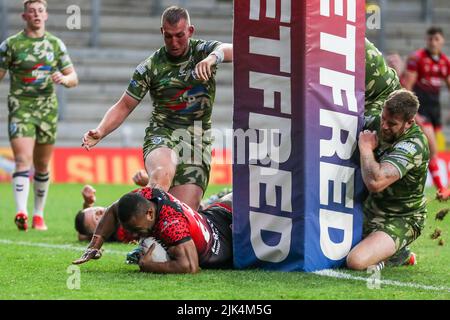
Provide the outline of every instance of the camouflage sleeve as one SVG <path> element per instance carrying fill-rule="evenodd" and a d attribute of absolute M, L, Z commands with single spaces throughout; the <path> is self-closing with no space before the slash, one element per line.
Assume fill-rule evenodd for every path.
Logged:
<path fill-rule="evenodd" d="M 7 39 L 0 44 L 0 69 L 3 70 L 8 70 L 11 62 L 10 56 L 11 57 L 8 46 Z"/>
<path fill-rule="evenodd" d="M 364 121 L 363 130 L 366 130 L 375 131 L 379 132 L 381 121 L 381 111 L 377 111 L 366 115 L 364 117 Z"/>
<path fill-rule="evenodd" d="M 365 51 L 366 63 L 365 67 L 366 71 L 365 82 L 366 86 L 365 93 L 366 104 L 371 103 L 377 100 L 380 100 L 381 97 L 386 96 L 393 91 L 401 88 L 398 76 L 394 70 L 388 66 L 381 52 L 367 39 L 365 41 Z"/>
<path fill-rule="evenodd" d="M 408 171 L 415 167 L 420 165 L 422 161 L 422 153 L 419 146 L 415 143 L 411 141 L 401 141 L 394 146 L 394 150 L 388 154 L 382 157 L 381 163 L 385 162 L 391 164 L 398 169 L 400 175 L 400 179 L 404 177 Z"/>
<path fill-rule="evenodd" d="M 205 58 L 211 53 L 220 45 L 223 44 L 220 42 L 215 40 L 203 41 L 205 40 L 200 40 L 198 44 L 196 46 L 196 51 L 202 54 L 202 57 Z"/>
<path fill-rule="evenodd" d="M 419 58 L 417 54 L 415 53 L 414 53 L 410 55 L 407 60 L 407 70 L 413 72 L 417 72 L 418 70 L 418 66 Z"/>
<path fill-rule="evenodd" d="M 137 66 L 128 86 L 126 93 L 133 98 L 139 101 L 143 99 L 149 90 L 150 86 L 149 80 L 147 80 L 151 78 L 150 73 L 151 60 L 147 59 L 141 63 Z"/>
<path fill-rule="evenodd" d="M 58 60 L 58 64 L 57 66 L 59 70 L 63 70 L 69 67 L 72 67 L 73 65 L 68 53 L 67 49 L 64 43 L 59 39 L 57 40 L 58 46 L 58 50 L 57 54 Z"/>

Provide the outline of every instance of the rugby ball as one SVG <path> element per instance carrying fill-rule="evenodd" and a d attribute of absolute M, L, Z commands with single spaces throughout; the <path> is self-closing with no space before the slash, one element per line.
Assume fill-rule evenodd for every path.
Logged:
<path fill-rule="evenodd" d="M 167 252 L 164 248 L 160 243 L 160 242 L 153 237 L 149 237 L 147 238 L 141 238 L 140 243 L 139 241 L 139 246 L 143 253 L 144 254 L 146 254 L 150 247 L 154 244 L 155 244 L 155 248 L 152 253 L 152 260 L 155 262 L 165 262 L 170 260 L 170 258 Z"/>

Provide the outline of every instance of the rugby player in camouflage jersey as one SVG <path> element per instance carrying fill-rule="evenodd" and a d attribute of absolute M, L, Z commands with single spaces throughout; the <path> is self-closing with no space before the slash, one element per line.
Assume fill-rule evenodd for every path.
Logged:
<path fill-rule="evenodd" d="M 194 32 L 194 26 L 190 24 L 189 14 L 185 9 L 173 6 L 166 9 L 161 17 L 161 30 L 165 45 L 140 64 L 136 69 L 127 90 L 116 104 L 110 108 L 97 128 L 89 131 L 83 136 L 82 145 L 88 150 L 95 146 L 98 142 L 119 126 L 140 102 L 149 90 L 154 108 L 149 125 L 146 130 L 144 145 L 144 155 L 145 167 L 149 176 L 149 185 L 158 187 L 169 192 L 194 209 L 198 209 L 203 194 L 207 186 L 209 178 L 211 150 L 211 138 L 206 134 L 211 127 L 211 114 L 215 96 L 215 77 L 216 67 L 220 62 L 232 62 L 232 45 L 213 41 L 196 40 L 191 38 Z"/>
<path fill-rule="evenodd" d="M 424 192 L 429 159 L 429 151 L 427 139 L 418 125 L 413 121 L 419 106 L 418 99 L 412 92 L 402 89 L 392 93 L 385 102 L 382 113 L 372 122 L 370 127 L 360 133 L 359 140 L 360 157 L 363 180 L 369 192 L 369 196 L 365 200 L 363 209 L 365 217 L 363 239 L 356 247 L 352 249 L 347 258 L 347 266 L 352 269 L 362 270 L 390 259 L 394 259 L 405 252 L 406 246 L 413 242 L 420 235 L 423 228 L 427 210 Z"/>
<path fill-rule="evenodd" d="M 43 217 L 43 213 L 49 185 L 49 162 L 51 157 L 56 136 L 57 110 L 57 101 L 55 93 L 54 83 L 70 87 L 76 86 L 78 82 L 77 76 L 67 52 L 66 47 L 60 39 L 45 31 L 45 23 L 48 19 L 47 4 L 45 0 L 25 0 L 22 17 L 26 24 L 25 29 L 17 34 L 6 39 L 0 46 L 0 81 L 9 69 L 11 84 L 8 98 L 9 120 L 9 137 L 15 160 L 15 172 L 13 176 L 13 184 L 17 213 L 15 220 L 19 230 L 28 230 L 28 217 L 27 204 L 29 189 L 29 174 L 32 163 L 35 169 L 34 180 L 34 190 L 35 198 L 33 220 L 33 228 L 40 230 L 47 230 Z"/>

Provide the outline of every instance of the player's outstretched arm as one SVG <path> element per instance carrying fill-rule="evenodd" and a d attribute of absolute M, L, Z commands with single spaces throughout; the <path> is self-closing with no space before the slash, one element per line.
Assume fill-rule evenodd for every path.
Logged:
<path fill-rule="evenodd" d="M 116 230 L 116 226 L 118 222 L 117 213 L 117 202 L 116 202 L 107 208 L 104 214 L 100 220 L 95 230 L 94 234 L 88 247 L 80 258 L 72 262 L 74 264 L 81 264 L 87 262 L 92 259 L 99 259 L 102 254 L 101 248 L 105 240 L 109 238 L 114 231 Z"/>
<path fill-rule="evenodd" d="M 104 241 L 104 239 L 98 235 L 94 235 L 92 238 L 90 243 L 85 251 L 80 258 L 73 261 L 72 260 L 72 264 L 79 265 L 77 264 L 82 264 L 89 261 L 89 260 L 101 258 L 102 254 L 102 252 L 101 247 Z"/>
<path fill-rule="evenodd" d="M 82 139 L 82 146 L 87 150 L 89 150 L 95 146 L 98 142 L 120 126 L 123 122 L 139 103 L 139 101 L 133 98 L 126 93 L 124 93 L 118 102 L 111 107 L 106 113 L 99 125 L 96 129 L 92 129 L 85 133 Z"/>
<path fill-rule="evenodd" d="M 142 272 L 165 273 L 198 273 L 200 270 L 198 259 L 198 254 L 193 240 L 190 240 L 169 248 L 168 252 L 171 258 L 168 262 L 156 262 L 152 261 L 151 256 L 155 246 L 154 244 L 150 247 L 146 254 L 139 259 L 139 267 Z"/>

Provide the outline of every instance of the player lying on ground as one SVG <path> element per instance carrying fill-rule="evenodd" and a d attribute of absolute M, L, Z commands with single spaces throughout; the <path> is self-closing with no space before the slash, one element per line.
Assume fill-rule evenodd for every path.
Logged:
<path fill-rule="evenodd" d="M 75 228 L 78 233 L 78 240 L 83 241 L 89 240 L 91 239 L 98 224 L 106 209 L 107 208 L 98 206 L 94 207 L 96 196 L 96 191 L 91 185 L 87 185 L 82 188 L 83 205 L 83 209 L 78 212 L 75 218 Z M 139 239 L 136 235 L 129 233 L 118 223 L 116 230 L 107 241 L 117 241 L 127 243 L 135 241 Z M 140 186 L 146 186 L 148 182 L 148 176 L 144 170 L 139 170 L 133 175 L 132 179 L 134 183 Z"/>
<path fill-rule="evenodd" d="M 96 191 L 91 185 L 87 185 L 82 188 L 83 205 L 83 209 L 79 211 L 75 217 L 75 228 L 78 234 L 78 239 L 81 241 L 86 241 L 91 239 L 98 224 L 106 209 L 105 207 L 96 206 L 94 207 L 96 196 Z M 127 243 L 133 242 L 139 240 L 137 236 L 128 232 L 119 224 L 116 230 L 107 241 L 117 241 Z M 201 207 L 205 208 L 218 201 L 222 197 L 231 192 L 231 189 L 227 188 L 217 194 L 214 194 L 209 198 L 201 203 Z M 148 176 L 145 170 L 139 170 L 133 175 L 132 179 L 134 183 L 140 186 L 146 186 L 148 183 Z"/>
<path fill-rule="evenodd" d="M 83 205 L 83 209 L 78 212 L 75 218 L 75 228 L 78 233 L 78 239 L 81 241 L 86 241 L 91 239 L 98 224 L 105 212 L 107 208 L 99 206 L 94 206 L 96 198 L 96 190 L 90 185 L 83 186 L 82 193 L 81 191 L 84 200 Z M 138 236 L 125 230 L 120 224 L 116 224 L 113 232 L 109 238 L 105 241 L 115 241 L 127 243 L 133 242 L 139 240 Z"/>
<path fill-rule="evenodd" d="M 385 102 L 382 113 L 364 131 L 360 133 L 359 140 L 360 157 L 363 180 L 370 194 L 364 203 L 364 238 L 356 247 L 352 249 L 347 258 L 347 266 L 352 269 L 361 270 L 380 263 L 383 267 L 385 260 L 387 265 L 414 264 L 416 255 L 411 254 L 407 246 L 419 237 L 423 229 L 426 216 L 426 199 L 424 193 L 429 157 L 429 151 L 427 139 L 421 129 L 415 122 L 414 118 L 419 107 L 419 102 L 416 96 L 412 92 L 402 89 L 392 93 Z"/>
<path fill-rule="evenodd" d="M 216 88 L 215 76 L 219 64 L 232 61 L 232 45 L 212 40 L 207 41 L 192 38 L 195 28 L 191 25 L 188 11 L 172 5 L 162 13 L 160 29 L 165 45 L 137 66 L 129 86 L 118 102 L 110 108 L 98 126 L 84 134 L 81 144 L 89 150 L 122 124 L 128 116 L 139 104 L 149 91 L 154 108 L 144 141 L 143 149 L 145 166 L 150 178 L 149 185 L 169 192 L 197 211 L 209 181 L 212 139 L 209 135 L 211 127 L 211 117 Z"/>
<path fill-rule="evenodd" d="M 157 188 L 146 187 L 127 194 L 108 208 L 99 223 L 87 249 L 80 259 L 74 261 L 73 264 L 80 264 L 101 257 L 101 249 L 104 239 L 109 238 L 117 223 L 121 223 L 125 229 L 142 237 L 153 236 L 167 248 L 170 260 L 166 262 L 154 262 L 151 257 L 154 247 L 149 249 L 147 253 L 141 257 L 138 263 L 141 271 L 145 272 L 168 273 L 196 273 L 202 268 L 226 268 L 232 266 L 232 232 L 231 228 L 232 220 L 232 198 L 231 194 L 222 198 L 216 203 L 204 210 L 197 212 L 171 195 Z"/>

